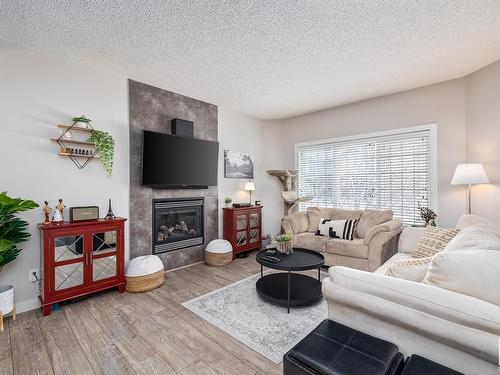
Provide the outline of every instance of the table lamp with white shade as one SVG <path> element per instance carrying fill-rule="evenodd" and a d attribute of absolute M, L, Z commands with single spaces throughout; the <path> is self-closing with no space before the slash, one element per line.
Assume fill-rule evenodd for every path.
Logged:
<path fill-rule="evenodd" d="M 244 191 L 249 191 L 250 195 L 250 205 L 252 202 L 252 191 L 255 191 L 255 186 L 253 181 L 249 181 L 245 183 Z"/>
<path fill-rule="evenodd" d="M 481 163 L 465 163 L 457 165 L 456 169 L 451 182 L 451 185 L 467 185 L 468 213 L 471 214 L 471 185 L 481 184 L 485 184 L 489 183 L 489 181 L 483 166 Z"/>

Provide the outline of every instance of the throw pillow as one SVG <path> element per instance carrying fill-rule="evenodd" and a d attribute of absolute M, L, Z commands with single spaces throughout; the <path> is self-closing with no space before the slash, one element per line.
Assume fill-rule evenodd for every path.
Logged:
<path fill-rule="evenodd" d="M 417 258 L 421 258 L 430 257 L 443 250 L 444 248 L 453 238 L 458 232 L 458 231 L 454 229 L 440 228 L 431 226 L 427 226 L 425 229 L 421 239 L 418 242 L 415 248 L 412 253 L 412 257 Z"/>
<path fill-rule="evenodd" d="M 363 211 L 361 210 L 351 210 L 345 209 L 333 208 L 331 211 L 331 219 L 334 220 L 359 220 Z"/>
<path fill-rule="evenodd" d="M 445 247 L 444 251 L 455 251 L 478 250 L 500 250 L 500 233 L 494 225 L 490 224 L 483 224 L 479 223 L 467 227 L 459 232 Z"/>
<path fill-rule="evenodd" d="M 467 214 L 463 214 L 459 219 L 456 225 L 456 229 L 462 230 L 469 226 L 474 225 L 480 223 L 485 224 L 489 223 L 487 219 L 477 215 Z"/>
<path fill-rule="evenodd" d="M 352 241 L 354 232 L 358 220 L 329 220 L 321 218 L 315 235 L 324 236 L 328 236 L 332 238 L 338 238 Z"/>
<path fill-rule="evenodd" d="M 307 232 L 308 230 L 308 217 L 306 212 L 298 212 L 291 214 L 284 217 L 284 220 L 288 221 L 294 234 L 298 234 L 300 233 Z"/>
<path fill-rule="evenodd" d="M 433 257 L 423 283 L 474 297 L 494 304 L 500 307 L 500 295 L 498 287 L 500 284 L 500 252 L 489 250 L 470 250 L 468 251 L 444 251 L 437 254 Z"/>
<path fill-rule="evenodd" d="M 411 281 L 420 282 L 424 279 L 428 271 L 429 265 L 431 263 L 432 257 L 427 257 L 425 258 L 414 258 L 398 260 L 394 261 L 390 266 L 386 272 L 386 276 L 388 276 Z"/>
<path fill-rule="evenodd" d="M 401 253 L 412 254 L 417 244 L 422 237 L 423 233 L 424 233 L 425 229 L 424 227 L 413 227 L 409 226 L 404 228 L 400 236 L 398 248 L 398 252 Z"/>
<path fill-rule="evenodd" d="M 314 233 L 317 229 L 321 218 L 330 219 L 331 219 L 331 213 L 332 209 L 330 208 L 308 207 L 306 211 L 308 216 L 308 231 Z"/>

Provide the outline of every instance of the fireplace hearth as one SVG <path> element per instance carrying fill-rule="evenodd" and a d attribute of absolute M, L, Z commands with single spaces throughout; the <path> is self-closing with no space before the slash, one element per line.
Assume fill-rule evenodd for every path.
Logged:
<path fill-rule="evenodd" d="M 152 234 L 153 254 L 157 254 L 203 244 L 204 242 L 203 218 L 204 198 L 185 198 L 180 199 L 153 199 L 153 226 Z"/>

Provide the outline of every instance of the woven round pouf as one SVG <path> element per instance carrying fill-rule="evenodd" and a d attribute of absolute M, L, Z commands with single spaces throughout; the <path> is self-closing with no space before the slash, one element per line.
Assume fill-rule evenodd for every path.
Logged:
<path fill-rule="evenodd" d="M 207 246 L 205 250 L 205 264 L 212 266 L 223 266 L 227 265 L 231 263 L 233 258 L 232 246 L 229 241 L 218 239 L 210 242 Z"/>
<path fill-rule="evenodd" d="M 127 266 L 126 277 L 126 291 L 132 293 L 146 292 L 155 289 L 164 283 L 165 273 L 163 264 L 159 257 L 155 255 L 149 255 L 147 256 L 142 256 L 132 259 Z"/>

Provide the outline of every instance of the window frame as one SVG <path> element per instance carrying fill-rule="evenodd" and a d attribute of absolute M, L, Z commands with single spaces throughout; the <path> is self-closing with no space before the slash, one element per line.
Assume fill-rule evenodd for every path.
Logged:
<path fill-rule="evenodd" d="M 429 131 L 430 143 L 430 164 L 431 168 L 430 173 L 430 196 L 431 194 L 430 207 L 432 210 L 437 211 L 438 205 L 438 181 L 437 177 L 438 173 L 437 154 L 437 123 L 430 123 L 421 125 L 374 132 L 356 134 L 347 136 L 324 139 L 306 142 L 296 143 L 294 152 L 295 158 L 295 168 L 299 169 L 299 147 L 315 146 L 325 144 L 360 140 L 390 136 L 394 136 L 423 131 Z M 301 182 L 297 180 L 296 184 L 297 188 Z"/>

